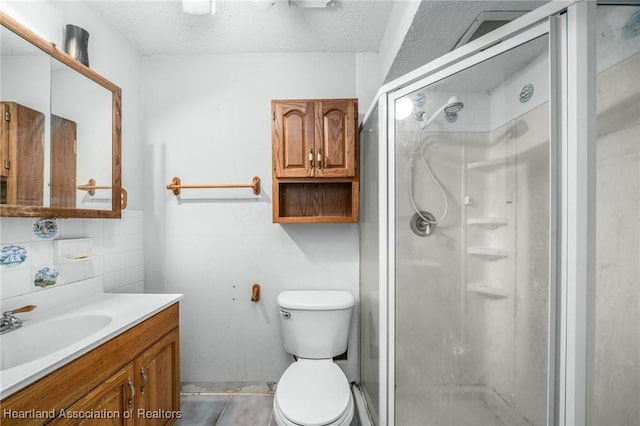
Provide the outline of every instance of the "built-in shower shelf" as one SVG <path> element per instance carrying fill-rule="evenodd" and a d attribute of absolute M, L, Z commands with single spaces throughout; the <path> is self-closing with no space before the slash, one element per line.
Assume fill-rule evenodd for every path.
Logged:
<path fill-rule="evenodd" d="M 471 255 L 486 257 L 491 258 L 503 258 L 508 257 L 509 253 L 507 250 L 500 249 L 496 248 L 484 247 L 469 247 L 466 252 Z"/>
<path fill-rule="evenodd" d="M 486 227 L 496 227 L 503 226 L 508 224 L 508 218 L 504 217 L 469 217 L 467 221 L 469 225 L 481 226 Z"/>
<path fill-rule="evenodd" d="M 494 170 L 505 165 L 507 160 L 504 158 L 494 158 L 475 162 L 468 163 L 467 167 L 469 170 L 473 169 L 489 171 Z"/>
<path fill-rule="evenodd" d="M 498 288 L 493 286 L 480 283 L 470 283 L 467 287 L 467 291 L 475 293 L 489 298 L 496 299 L 501 299 L 509 297 L 510 293 L 506 290 Z"/>

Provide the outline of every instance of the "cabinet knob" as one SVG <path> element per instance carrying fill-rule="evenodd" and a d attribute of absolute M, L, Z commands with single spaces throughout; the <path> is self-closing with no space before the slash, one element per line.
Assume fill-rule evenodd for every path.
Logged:
<path fill-rule="evenodd" d="M 323 150 L 319 149 L 317 151 L 317 167 L 321 169 L 322 167 L 322 151 Z"/>

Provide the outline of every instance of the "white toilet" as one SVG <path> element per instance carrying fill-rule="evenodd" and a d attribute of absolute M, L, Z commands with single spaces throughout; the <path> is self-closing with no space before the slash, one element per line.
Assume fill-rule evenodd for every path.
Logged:
<path fill-rule="evenodd" d="M 354 299 L 350 293 L 342 291 L 301 291 L 284 291 L 278 295 L 277 302 L 280 308 L 280 319 L 286 351 L 296 356 L 297 360 L 288 367 L 279 380 L 274 400 L 274 419 L 279 426 L 345 426 L 350 424 L 354 414 L 354 404 L 348 380 L 342 371 L 333 361 L 333 357 L 344 353 L 347 348 L 350 323 Z"/>

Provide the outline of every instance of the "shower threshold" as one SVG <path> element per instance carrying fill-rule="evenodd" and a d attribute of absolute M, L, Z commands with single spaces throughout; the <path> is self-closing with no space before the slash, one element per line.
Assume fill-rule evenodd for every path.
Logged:
<path fill-rule="evenodd" d="M 502 398 L 498 392 L 486 386 L 434 386 L 425 391 L 419 392 L 404 390 L 399 387 L 396 393 L 396 424 L 400 425 L 475 426 L 529 426 L 534 425 L 517 412 L 514 407 Z"/>

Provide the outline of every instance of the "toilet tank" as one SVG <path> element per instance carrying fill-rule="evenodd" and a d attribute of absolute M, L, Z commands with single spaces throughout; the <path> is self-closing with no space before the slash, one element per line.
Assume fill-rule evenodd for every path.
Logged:
<path fill-rule="evenodd" d="M 344 291 L 301 290 L 299 291 L 285 291 L 279 294 L 277 300 L 280 310 L 280 321 L 283 333 L 284 347 L 286 351 L 301 358 L 314 359 L 327 359 L 344 353 L 347 348 L 352 309 L 355 301 L 353 296 L 349 293 Z"/>

